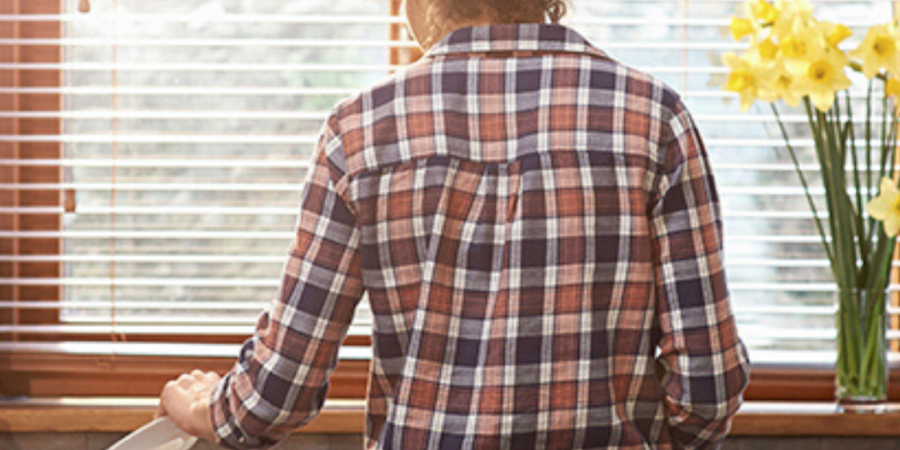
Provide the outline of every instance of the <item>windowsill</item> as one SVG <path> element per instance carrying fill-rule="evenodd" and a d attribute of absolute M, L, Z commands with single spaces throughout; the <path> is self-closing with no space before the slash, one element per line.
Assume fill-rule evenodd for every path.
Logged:
<path fill-rule="evenodd" d="M 891 405 L 888 413 L 877 415 L 850 415 L 836 413 L 833 403 L 767 402 L 748 402 L 733 422 L 731 436 L 787 436 L 900 437 L 900 427 L 896 426 L 900 412 L 900 404 Z M 30 402 L 12 401 L 0 401 L 0 433 L 37 432 L 129 432 L 152 420 L 155 399 L 134 399 L 109 401 L 81 401 L 63 400 Z M 324 434 L 363 434 L 365 421 L 362 401 L 329 401 L 321 415 L 297 433 Z"/>
<path fill-rule="evenodd" d="M 786 436 L 790 437 L 813 436 L 854 437 L 900 437 L 900 427 L 896 427 L 900 414 L 900 404 L 890 404 L 887 412 L 880 414 L 846 414 L 838 413 L 833 402 L 756 402 L 752 401 L 746 403 L 733 421 L 731 436 Z"/>
<path fill-rule="evenodd" d="M 85 400 L 73 399 L 25 401 L 13 400 L 0 400 L 0 433 L 51 432 L 130 432 L 153 420 L 157 399 L 141 399 Z M 362 401 L 328 400 L 322 413 L 312 422 L 298 431 L 299 433 L 322 434 L 362 434 L 364 430 L 364 406 Z"/>

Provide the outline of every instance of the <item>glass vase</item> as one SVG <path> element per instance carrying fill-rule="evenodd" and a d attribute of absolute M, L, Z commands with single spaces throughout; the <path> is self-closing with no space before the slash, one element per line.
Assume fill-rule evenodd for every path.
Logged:
<path fill-rule="evenodd" d="M 838 307 L 836 319 L 837 337 L 836 389 L 835 395 L 839 411 L 847 413 L 882 413 L 886 410 L 888 376 L 886 326 L 886 290 L 845 289 L 840 288 L 837 297 Z"/>

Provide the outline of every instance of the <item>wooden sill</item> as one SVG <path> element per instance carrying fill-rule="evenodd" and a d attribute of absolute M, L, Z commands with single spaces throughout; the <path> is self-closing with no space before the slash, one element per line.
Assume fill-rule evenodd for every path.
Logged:
<path fill-rule="evenodd" d="M 828 402 L 747 402 L 735 418 L 732 425 L 731 435 L 747 437 L 779 436 L 788 437 L 900 437 L 900 428 L 896 425 L 900 419 L 900 404 L 891 404 L 884 414 L 842 414 L 837 412 L 834 403 Z"/>
<path fill-rule="evenodd" d="M 54 400 L 30 402 L 10 401 L 0 401 L 0 433 L 37 432 L 130 432 L 153 420 L 156 399 L 138 399 L 132 400 L 93 401 L 67 400 Z M 364 434 L 364 406 L 362 401 L 348 400 L 328 400 L 321 414 L 307 426 L 297 430 L 298 433 L 321 434 Z"/>
<path fill-rule="evenodd" d="M 833 404 L 823 402 L 809 403 L 787 402 L 748 402 L 734 420 L 731 435 L 745 437 L 790 437 L 813 436 L 850 437 L 900 437 L 900 427 L 895 426 L 900 419 L 900 404 L 893 404 L 887 413 L 878 415 L 849 415 L 836 413 Z M 152 420 L 155 400 L 142 399 L 134 401 L 118 400 L 114 402 L 54 401 L 24 403 L 12 401 L 0 402 L 0 433 L 19 432 L 129 432 Z M 357 400 L 329 400 L 320 416 L 296 433 L 323 434 L 363 434 L 365 421 L 363 403 Z"/>

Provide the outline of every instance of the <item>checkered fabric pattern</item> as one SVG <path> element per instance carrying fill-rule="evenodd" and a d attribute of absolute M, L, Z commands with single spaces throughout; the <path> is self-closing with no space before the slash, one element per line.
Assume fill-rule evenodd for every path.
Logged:
<path fill-rule="evenodd" d="M 279 296 L 260 318 L 255 335 L 245 343 L 235 368 L 220 382 L 212 398 L 212 417 L 222 444 L 237 448 L 268 446 L 314 417 L 322 406 L 340 346 L 362 294 L 367 291 L 374 317 L 372 364 L 368 387 L 366 448 L 388 450 L 512 449 L 705 449 L 718 447 L 741 400 L 749 369 L 746 351 L 737 334 L 724 273 L 721 213 L 712 173 L 698 130 L 676 92 L 656 79 L 613 60 L 566 26 L 544 24 L 516 24 L 457 29 L 430 50 L 420 62 L 334 107 L 326 124 L 314 158 Z"/>

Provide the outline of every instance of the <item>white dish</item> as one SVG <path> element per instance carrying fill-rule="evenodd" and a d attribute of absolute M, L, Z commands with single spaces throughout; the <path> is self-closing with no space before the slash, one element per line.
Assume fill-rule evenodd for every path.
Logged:
<path fill-rule="evenodd" d="M 194 446 L 197 439 L 177 427 L 169 417 L 164 416 L 153 421 L 126 436 L 111 446 L 106 450 L 187 450 Z"/>

